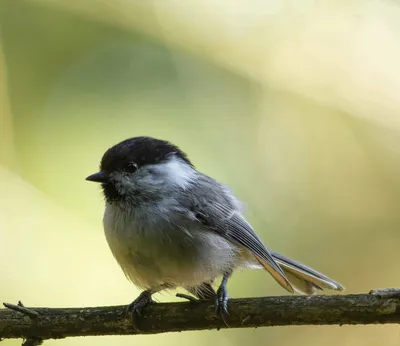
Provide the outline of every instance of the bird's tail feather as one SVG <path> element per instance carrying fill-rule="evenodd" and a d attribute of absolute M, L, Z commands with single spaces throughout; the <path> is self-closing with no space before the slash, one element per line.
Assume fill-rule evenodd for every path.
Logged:
<path fill-rule="evenodd" d="M 276 263 L 281 267 L 293 287 L 298 293 L 309 294 L 314 294 L 318 290 L 328 289 L 332 290 L 341 291 L 345 288 L 337 282 L 307 266 L 287 257 L 275 252 L 271 251 L 271 254 Z"/>

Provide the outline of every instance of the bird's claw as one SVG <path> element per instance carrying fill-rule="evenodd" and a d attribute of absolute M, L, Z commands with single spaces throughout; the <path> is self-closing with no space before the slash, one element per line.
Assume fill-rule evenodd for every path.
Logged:
<path fill-rule="evenodd" d="M 229 327 L 226 320 L 229 314 L 228 311 L 228 302 L 229 298 L 226 287 L 221 285 L 218 289 L 217 292 L 215 304 L 216 311 L 217 315 L 221 318 L 225 325 Z"/>
<path fill-rule="evenodd" d="M 127 313 L 131 314 L 132 323 L 133 327 L 136 331 L 140 330 L 138 326 L 138 317 L 142 317 L 142 309 L 149 304 L 153 302 L 152 298 L 151 297 L 151 292 L 145 291 L 144 291 L 130 304 L 128 305 L 127 309 Z"/>

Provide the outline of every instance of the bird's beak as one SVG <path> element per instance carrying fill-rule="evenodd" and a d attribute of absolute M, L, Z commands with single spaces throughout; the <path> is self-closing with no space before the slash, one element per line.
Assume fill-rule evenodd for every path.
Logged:
<path fill-rule="evenodd" d="M 109 178 L 107 174 L 102 171 L 101 171 L 87 177 L 86 180 L 88 181 L 100 183 L 107 183 L 109 182 Z"/>

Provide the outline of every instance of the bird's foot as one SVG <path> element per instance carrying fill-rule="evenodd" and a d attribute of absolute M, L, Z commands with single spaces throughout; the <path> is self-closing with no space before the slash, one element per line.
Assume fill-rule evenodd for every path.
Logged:
<path fill-rule="evenodd" d="M 142 309 L 149 304 L 153 302 L 152 297 L 152 292 L 150 291 L 143 291 L 132 303 L 128 305 L 127 312 L 131 314 L 132 323 L 135 330 L 138 331 L 140 330 L 138 326 L 138 317 L 142 317 Z"/>
<path fill-rule="evenodd" d="M 228 311 L 228 303 L 229 297 L 227 292 L 226 285 L 222 284 L 220 284 L 222 285 L 218 288 L 215 302 L 215 306 L 217 315 L 221 318 L 225 325 L 229 327 L 226 320 L 229 314 Z"/>

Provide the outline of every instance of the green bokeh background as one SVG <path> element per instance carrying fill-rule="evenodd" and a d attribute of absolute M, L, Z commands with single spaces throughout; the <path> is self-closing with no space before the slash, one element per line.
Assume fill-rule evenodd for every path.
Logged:
<path fill-rule="evenodd" d="M 400 224 L 399 201 L 399 134 L 396 126 L 372 122 L 361 111 L 331 106 L 328 102 L 319 102 L 287 89 L 259 82 L 231 68 L 185 48 L 197 43 L 187 41 L 178 46 L 153 36 L 81 14 L 28 1 L 3 0 L 0 4 L 2 103 L 1 113 L 0 220 L 0 300 L 10 302 L 21 300 L 28 306 L 64 307 L 127 304 L 140 292 L 126 280 L 111 254 L 104 239 L 101 223 L 103 204 L 100 188 L 84 181 L 86 176 L 96 171 L 102 154 L 107 148 L 128 137 L 146 135 L 167 139 L 183 148 L 200 170 L 228 184 L 246 204 L 248 218 L 269 247 L 304 262 L 341 282 L 349 293 L 366 292 L 373 288 L 400 286 L 399 228 Z M 195 332 L 150 336 L 73 338 L 46 341 L 45 345 L 127 345 L 175 345 L 194 344 L 239 345 L 247 343 L 297 345 L 397 345 L 399 341 L 398 328 L 391 326 L 312 327 L 308 326 Z M 231 297 L 259 296 L 286 294 L 266 273 L 259 271 L 244 271 L 233 276 L 228 287 Z M 175 301 L 174 292 L 157 295 L 159 301 Z M 3 345 L 20 345 L 19 340 L 4 340 Z M 288 59 L 296 65 L 296 56 Z"/>

